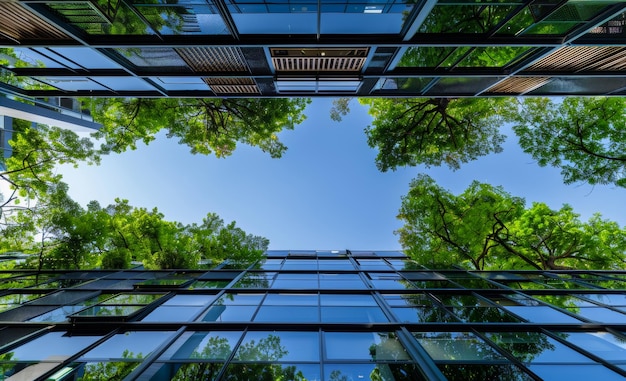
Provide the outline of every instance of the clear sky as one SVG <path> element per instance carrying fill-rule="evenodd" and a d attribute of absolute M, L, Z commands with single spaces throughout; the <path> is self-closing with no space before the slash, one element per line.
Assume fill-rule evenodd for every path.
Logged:
<path fill-rule="evenodd" d="M 528 205 L 534 201 L 545 202 L 553 208 L 560 208 L 563 203 L 570 203 L 585 221 L 596 211 L 624 226 L 626 222 L 625 190 L 611 186 L 563 185 L 559 171 L 553 168 L 541 168 L 517 147 L 517 138 L 509 131 L 503 153 L 484 157 L 455 171 L 444 168 L 405 167 L 394 172 L 380 173 L 375 166 L 376 151 L 368 147 L 363 129 L 372 122 L 365 108 L 353 100 L 350 113 L 339 123 L 330 120 L 329 115 L 332 99 L 322 98 L 313 101 L 306 110 L 307 120 L 293 131 L 283 131 L 279 137 L 289 148 L 281 159 L 274 159 L 256 148 L 240 145 L 233 155 L 225 159 L 191 154 L 188 148 L 161 134 L 148 146 L 141 146 L 136 150 L 104 157 L 101 166 L 61 167 L 64 179 L 70 186 L 70 195 L 83 205 L 92 200 L 97 200 L 104 206 L 113 202 L 116 197 L 128 199 L 133 206 L 156 207 L 170 220 L 186 223 L 199 222 L 209 212 L 217 212 L 227 223 L 234 220 L 248 233 L 265 236 L 270 239 L 270 249 L 315 249 L 386 250 L 401 249 L 393 232 L 402 225 L 396 218 L 402 195 L 406 194 L 410 180 L 421 172 L 429 174 L 442 186 L 456 194 L 461 192 L 474 180 L 503 186 L 512 195 L 525 197 Z"/>

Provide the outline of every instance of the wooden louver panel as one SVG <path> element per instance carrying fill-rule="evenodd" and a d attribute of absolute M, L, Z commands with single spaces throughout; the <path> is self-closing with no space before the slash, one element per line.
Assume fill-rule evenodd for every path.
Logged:
<path fill-rule="evenodd" d="M 550 77 L 512 77 L 508 78 L 501 82 L 488 89 L 486 93 L 495 93 L 518 94 L 523 94 L 533 90 L 547 83 L 550 79 Z"/>
<path fill-rule="evenodd" d="M 196 72 L 241 72 L 248 71 L 248 66 L 241 50 L 237 47 L 201 47 L 197 48 L 179 48 L 175 50 L 189 66 Z"/>
<path fill-rule="evenodd" d="M 549 70 L 584 71 L 617 71 L 626 69 L 626 48 L 622 47 L 592 47 L 578 46 L 576 47 L 564 47 L 537 62 L 528 68 L 528 70 L 542 71 Z"/>
<path fill-rule="evenodd" d="M 365 57 L 273 57 L 272 61 L 276 71 L 309 71 L 324 72 L 349 71 L 351 72 L 360 71 L 364 64 L 366 59 Z"/>
<path fill-rule="evenodd" d="M 11 1 L 4 1 L 0 0 L 0 37 L 4 36 L 19 41 L 30 39 L 61 39 L 65 40 L 70 38 L 66 34 L 52 26 L 25 8 L 19 3 Z"/>
<path fill-rule="evenodd" d="M 252 78 L 203 78 L 204 82 L 208 84 L 215 94 L 259 94 L 260 92 L 258 87 Z"/>

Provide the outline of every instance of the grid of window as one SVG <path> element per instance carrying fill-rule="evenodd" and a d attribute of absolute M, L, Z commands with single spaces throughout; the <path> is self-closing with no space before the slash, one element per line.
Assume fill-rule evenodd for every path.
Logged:
<path fill-rule="evenodd" d="M 626 3 L 622 0 L 396 0 L 42 0 L 0 0 L 0 92 L 14 93 L 26 98 L 65 96 L 70 92 L 75 96 L 179 97 L 183 96 L 216 97 L 225 95 L 268 96 L 424 96 L 433 97 L 527 95 L 626 95 Z M 366 51 L 357 57 L 335 52 Z M 274 53 L 288 49 L 289 57 L 277 57 Z M 225 88 L 223 82 L 234 78 L 237 83 Z"/>
<path fill-rule="evenodd" d="M 144 270 L 34 273 L 11 271 L 0 273 L 0 379 L 21 379 L 88 380 L 93 379 L 190 380 L 239 380 L 262 379 L 317 380 L 537 380 L 583 379 L 599 375 L 608 380 L 621 380 L 626 374 L 626 272 L 559 271 L 434 271 L 422 267 L 397 252 L 269 252 L 265 260 L 246 269 L 230 269 L 226 263 L 210 271 L 148 271 Z"/>

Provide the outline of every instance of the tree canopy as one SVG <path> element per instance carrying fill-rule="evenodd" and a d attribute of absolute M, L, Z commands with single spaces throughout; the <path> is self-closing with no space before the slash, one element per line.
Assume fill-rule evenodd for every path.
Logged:
<path fill-rule="evenodd" d="M 419 165 L 434 166 L 445 164 L 454 169 L 459 169 L 461 164 L 491 153 L 502 151 L 501 145 L 507 137 L 500 132 L 500 127 L 504 120 L 503 115 L 509 115 L 504 109 L 510 105 L 510 100 L 505 98 L 417 98 L 409 99 L 387 98 L 360 98 L 359 103 L 369 106 L 369 112 L 374 118 L 372 125 L 365 128 L 369 146 L 378 149 L 376 164 L 381 171 L 394 170 L 398 167 Z M 349 110 L 347 102 L 335 102 L 335 106 L 331 111 L 332 119 L 337 120 Z"/>
<path fill-rule="evenodd" d="M 100 98 L 91 100 L 91 108 L 94 119 L 104 126 L 96 135 L 105 140 L 107 148 L 117 153 L 136 148 L 136 142 L 140 140 L 148 144 L 160 130 L 167 130 L 167 137 L 179 139 L 179 143 L 188 145 L 193 153 L 209 154 L 213 153 L 218 157 L 230 156 L 239 142 L 257 147 L 275 157 L 280 157 L 286 150 L 286 146 L 279 141 L 277 134 L 284 129 L 292 129 L 305 119 L 303 112 L 310 100 L 299 98 L 237 98 L 215 99 L 171 98 L 152 99 L 136 98 Z"/>
<path fill-rule="evenodd" d="M 95 201 L 83 208 L 67 196 L 67 186 L 61 182 L 47 199 L 41 201 L 36 209 L 23 210 L 17 215 L 25 219 L 30 218 L 33 236 L 40 237 L 37 243 L 33 244 L 30 251 L 37 254 L 37 268 L 81 269 L 86 268 L 128 268 L 132 262 L 142 262 L 146 268 L 159 269 L 198 268 L 204 263 L 209 267 L 227 260 L 234 263 L 247 264 L 253 263 L 260 259 L 267 248 L 269 241 L 262 237 L 247 234 L 233 222 L 227 224 L 215 214 L 209 213 L 201 223 L 184 224 L 165 220 L 164 215 L 155 208 L 151 210 L 133 207 L 125 200 L 116 199 L 116 203 L 103 208 Z"/>
<path fill-rule="evenodd" d="M 551 165 L 560 168 L 565 183 L 587 182 L 591 184 L 614 184 L 621 187 L 626 187 L 626 115 L 626 99 L 619 97 L 569 97 L 559 101 L 543 98 L 528 98 L 523 100 L 521 110 L 516 117 L 514 129 L 519 138 L 520 145 L 524 151 L 532 155 L 541 166 Z"/>
<path fill-rule="evenodd" d="M 626 229 L 620 228 L 617 223 L 602 219 L 598 213 L 584 223 L 568 204 L 555 211 L 542 203 L 534 203 L 528 209 L 523 198 L 512 196 L 502 188 L 474 181 L 462 194 L 455 195 L 439 186 L 433 179 L 426 175 L 421 175 L 412 181 L 409 192 L 403 199 L 398 217 L 405 223 L 397 232 L 407 255 L 428 267 L 440 268 L 458 265 L 468 268 L 481 270 L 486 269 L 622 269 L 626 267 L 624 255 L 626 251 Z"/>

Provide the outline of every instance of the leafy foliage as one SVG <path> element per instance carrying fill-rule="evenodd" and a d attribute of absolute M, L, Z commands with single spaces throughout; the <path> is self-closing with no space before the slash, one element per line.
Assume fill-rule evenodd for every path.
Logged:
<path fill-rule="evenodd" d="M 379 150 L 376 162 L 377 166 L 381 171 L 394 170 L 399 166 L 413 166 L 421 164 L 428 166 L 445 164 L 454 169 L 458 169 L 461 164 L 493 152 L 501 152 L 505 136 L 498 131 L 506 113 L 498 111 L 509 105 L 510 101 L 504 98 L 470 98 L 456 99 L 442 98 L 438 99 L 420 98 L 415 99 L 377 98 L 365 98 L 358 101 L 370 107 L 369 112 L 374 118 L 373 125 L 365 129 L 370 146 Z"/>
<path fill-rule="evenodd" d="M 532 155 L 541 166 L 550 165 L 561 169 L 565 184 L 580 182 L 587 182 L 591 184 L 614 184 L 621 187 L 626 187 L 626 115 L 626 99 L 619 97 L 570 97 L 558 102 L 545 98 L 527 98 L 522 103 L 522 111 L 516 115 L 514 130 L 519 138 L 519 142 L 524 151 Z"/>
<path fill-rule="evenodd" d="M 165 220 L 163 214 L 156 209 L 134 208 L 125 200 L 119 200 L 105 208 L 101 208 L 97 202 L 91 202 L 86 210 L 69 198 L 65 192 L 67 188 L 62 186 L 54 199 L 32 213 L 33 226 L 39 230 L 42 242 L 38 249 L 38 268 L 53 268 L 76 269 L 100 266 L 106 268 L 128 268 L 132 261 L 142 261 L 147 268 L 169 269 L 180 268 L 197 268 L 201 262 L 219 263 L 227 259 L 234 262 L 251 263 L 260 259 L 270 241 L 264 238 L 248 234 L 236 226 L 234 222 L 226 225 L 217 215 L 209 213 L 202 223 L 186 225 Z"/>
<path fill-rule="evenodd" d="M 162 130 L 167 130 L 167 136 L 178 138 L 180 143 L 188 145 L 193 153 L 209 154 L 213 153 L 218 157 L 225 157 L 231 155 L 238 142 L 258 147 L 273 157 L 279 157 L 286 151 L 286 147 L 279 141 L 277 134 L 284 129 L 292 129 L 304 120 L 303 110 L 310 101 L 306 99 L 257 98 L 253 99 L 234 98 L 230 99 L 176 99 L 172 98 L 156 99 L 123 99 L 102 98 L 92 100 L 92 111 L 94 118 L 104 126 L 97 135 L 106 141 L 107 148 L 115 152 L 122 152 L 129 148 L 135 149 L 137 140 L 141 140 L 146 144 L 155 139 L 155 134 Z"/>
<path fill-rule="evenodd" d="M 406 223 L 397 232 L 407 254 L 424 265 L 435 268 L 450 267 L 456 265 L 474 269 L 620 269 L 625 267 L 624 254 L 626 250 L 626 230 L 621 228 L 615 222 L 604 220 L 597 213 L 587 222 L 582 222 L 570 206 L 564 205 L 560 210 L 553 210 L 543 203 L 535 203 L 527 209 L 522 198 L 512 196 L 501 188 L 474 181 L 462 194 L 456 196 L 436 184 L 433 179 L 425 175 L 421 175 L 412 182 L 408 195 L 404 197 L 398 217 Z"/>
<path fill-rule="evenodd" d="M 97 165 L 100 161 L 100 151 L 94 149 L 94 143 L 88 138 L 82 138 L 72 131 L 65 129 L 40 125 L 34 126 L 26 121 L 14 120 L 14 136 L 10 142 L 12 154 L 5 162 L 6 171 L 0 172 L 0 179 L 7 182 L 23 196 L 35 197 L 45 194 L 50 184 L 59 183 L 60 175 L 54 172 L 57 164 L 71 164 L 75 166 L 82 162 Z M 12 201 L 13 197 L 9 197 L 5 202 Z"/>

